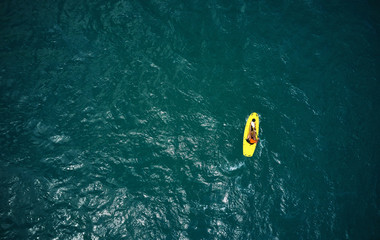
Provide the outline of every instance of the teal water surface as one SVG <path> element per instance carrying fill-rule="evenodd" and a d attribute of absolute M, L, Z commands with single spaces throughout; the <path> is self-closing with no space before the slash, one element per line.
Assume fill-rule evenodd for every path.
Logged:
<path fill-rule="evenodd" d="M 281 1 L 212 0 L 196 1 L 101 1 L 67 0 L 26 2 L 5 0 L 0 3 L 0 147 L 0 239 L 380 239 L 379 130 L 379 55 L 380 6 L 374 1 L 285 0 Z M 242 153 L 242 137 L 245 121 L 252 111 L 260 115 L 259 143 L 253 158 L 245 158 Z"/>

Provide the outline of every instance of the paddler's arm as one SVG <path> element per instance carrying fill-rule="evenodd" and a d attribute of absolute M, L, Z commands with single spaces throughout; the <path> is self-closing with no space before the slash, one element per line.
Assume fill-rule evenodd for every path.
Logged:
<path fill-rule="evenodd" d="M 247 138 L 248 140 L 252 135 L 252 131 L 250 126 L 249 129 L 249 130 Z"/>

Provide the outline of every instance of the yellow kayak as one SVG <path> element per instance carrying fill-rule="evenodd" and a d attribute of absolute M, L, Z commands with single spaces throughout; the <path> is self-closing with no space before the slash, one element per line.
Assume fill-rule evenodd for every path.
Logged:
<path fill-rule="evenodd" d="M 259 118 L 258 114 L 254 112 L 253 114 L 252 112 L 248 118 L 247 123 L 246 122 L 243 138 L 243 155 L 247 157 L 251 157 L 256 149 L 257 143 L 251 144 L 246 141 L 248 135 L 250 126 L 253 118 L 254 120 L 255 118 L 256 132 L 256 138 L 258 138 L 259 130 Z"/>

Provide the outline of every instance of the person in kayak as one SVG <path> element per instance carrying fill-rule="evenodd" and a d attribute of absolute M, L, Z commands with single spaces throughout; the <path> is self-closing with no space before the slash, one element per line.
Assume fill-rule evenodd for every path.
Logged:
<path fill-rule="evenodd" d="M 253 119 L 251 123 L 251 126 L 250 126 L 248 135 L 246 140 L 247 140 L 248 143 L 252 145 L 253 144 L 258 142 L 259 138 L 256 137 L 256 128 L 255 119 Z"/>

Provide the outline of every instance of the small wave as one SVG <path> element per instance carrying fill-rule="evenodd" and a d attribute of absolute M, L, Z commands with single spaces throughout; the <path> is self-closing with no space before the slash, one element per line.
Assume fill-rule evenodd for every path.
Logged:
<path fill-rule="evenodd" d="M 69 136 L 61 135 L 57 135 L 50 137 L 50 140 L 54 143 L 64 143 L 69 141 L 70 139 L 70 137 Z"/>
<path fill-rule="evenodd" d="M 239 169 L 245 165 L 243 162 L 241 162 L 235 165 L 231 166 L 228 167 L 228 171 L 234 171 Z"/>

